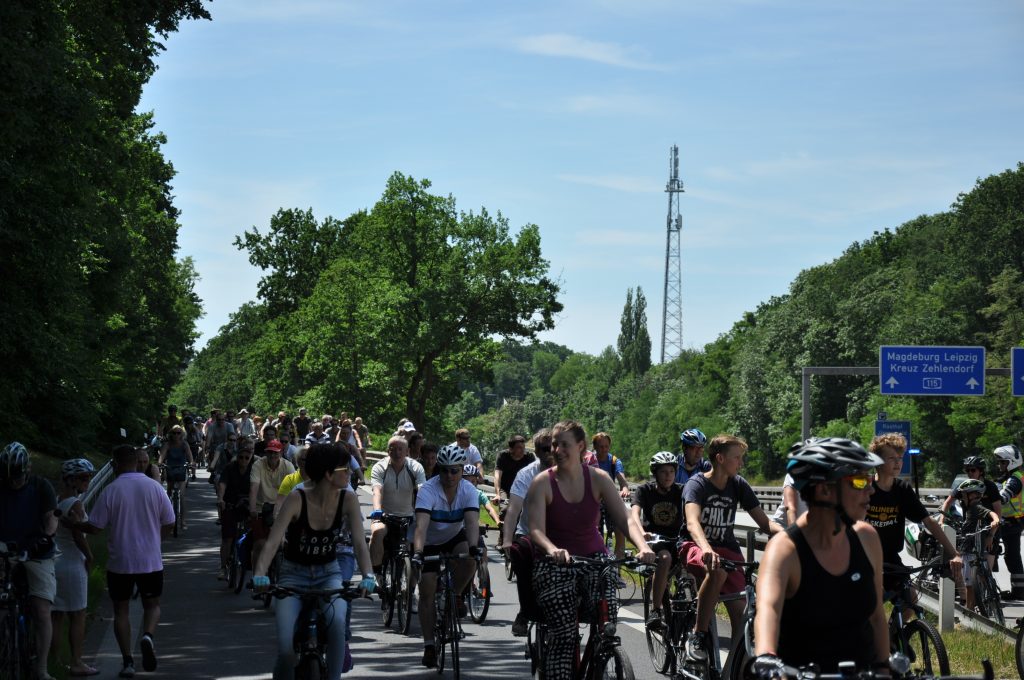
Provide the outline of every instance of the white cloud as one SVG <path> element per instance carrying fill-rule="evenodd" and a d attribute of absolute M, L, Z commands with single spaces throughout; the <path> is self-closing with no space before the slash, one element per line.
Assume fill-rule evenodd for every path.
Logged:
<path fill-rule="evenodd" d="M 557 178 L 564 181 L 631 193 L 660 193 L 663 189 L 662 182 L 651 178 L 621 175 L 601 175 L 593 176 L 569 174 L 558 174 Z"/>
<path fill-rule="evenodd" d="M 581 37 L 560 33 L 550 33 L 521 38 L 516 45 L 519 50 L 526 53 L 557 57 L 563 57 L 595 62 L 618 67 L 638 70 L 667 71 L 668 67 L 645 60 L 646 55 L 640 50 L 621 46 L 615 43 L 593 41 Z"/>

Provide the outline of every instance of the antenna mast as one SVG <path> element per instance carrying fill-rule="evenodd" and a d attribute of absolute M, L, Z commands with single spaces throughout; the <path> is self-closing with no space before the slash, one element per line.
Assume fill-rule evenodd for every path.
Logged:
<path fill-rule="evenodd" d="M 683 183 L 679 178 L 679 166 L 678 145 L 672 145 L 670 155 L 670 176 L 665 190 L 668 195 L 668 208 L 667 223 L 662 335 L 661 340 L 661 363 L 672 360 L 679 356 L 683 349 L 682 326 L 681 265 L 680 240 L 682 221 L 680 209 L 680 194 L 684 192 Z"/>

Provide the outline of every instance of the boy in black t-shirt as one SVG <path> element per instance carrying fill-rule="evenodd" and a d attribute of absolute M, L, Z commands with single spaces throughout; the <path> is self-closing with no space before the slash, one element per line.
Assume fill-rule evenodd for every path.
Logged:
<path fill-rule="evenodd" d="M 654 480 L 637 487 L 634 492 L 631 512 L 638 523 L 644 527 L 645 539 L 650 540 L 654 533 L 666 540 L 652 542 L 652 547 L 657 554 L 656 569 L 652 585 L 652 608 L 646 623 L 653 630 L 663 630 L 662 605 L 667 584 L 668 574 L 673 562 L 673 548 L 683 522 L 682 506 L 683 486 L 674 482 L 678 467 L 678 460 L 674 454 L 662 451 L 655 454 L 650 463 L 650 467 Z"/>
<path fill-rule="evenodd" d="M 883 563 L 902 566 L 900 555 L 905 545 L 905 521 L 922 522 L 928 531 L 936 538 L 947 554 L 955 555 L 950 561 L 950 566 L 955 578 L 959 576 L 962 565 L 961 557 L 934 519 L 927 512 L 913 488 L 905 481 L 897 477 L 902 467 L 904 453 L 906 449 L 906 439 L 896 432 L 874 437 L 868 449 L 883 459 L 883 464 L 878 467 L 866 520 L 877 530 L 883 550 Z M 904 591 L 908 602 L 912 602 L 917 598 L 906 574 L 894 573 L 885 573 L 882 578 L 885 591 L 896 592 Z"/>
<path fill-rule="evenodd" d="M 964 595 L 964 603 L 968 609 L 973 610 L 975 605 L 974 592 L 975 550 L 977 541 L 984 541 L 998 530 L 1000 522 L 1000 516 L 981 503 L 985 484 L 980 480 L 968 479 L 961 483 L 957 490 L 964 521 L 959 531 L 958 542 L 962 542 L 961 548 L 964 555 L 964 561 L 962 578 L 957 579 L 957 587 Z M 974 535 L 985 526 L 990 530 L 985 536 Z"/>

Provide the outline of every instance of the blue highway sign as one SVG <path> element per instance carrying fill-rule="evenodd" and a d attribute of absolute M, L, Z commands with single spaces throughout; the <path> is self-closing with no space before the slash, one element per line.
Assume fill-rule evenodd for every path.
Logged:
<path fill-rule="evenodd" d="M 1024 397 L 1024 347 L 1015 347 L 1011 349 L 1011 377 L 1012 395 L 1018 397 Z"/>
<path fill-rule="evenodd" d="M 879 356 L 880 390 L 882 394 L 933 396 L 954 396 L 958 395 L 979 396 L 985 394 L 985 348 L 973 346 L 881 346 Z"/>

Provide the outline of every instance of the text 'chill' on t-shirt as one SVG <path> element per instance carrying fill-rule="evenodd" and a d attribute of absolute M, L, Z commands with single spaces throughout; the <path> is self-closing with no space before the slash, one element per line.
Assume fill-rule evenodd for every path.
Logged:
<path fill-rule="evenodd" d="M 760 505 L 749 483 L 740 476 L 729 479 L 723 490 L 715 487 L 707 476 L 699 474 L 690 479 L 683 489 L 684 504 L 696 504 L 702 507 L 700 522 L 706 538 L 712 547 L 723 547 L 739 551 L 739 545 L 733 531 L 738 506 L 747 512 Z M 684 522 L 680 534 L 684 538 L 693 539 L 689 535 Z"/>

